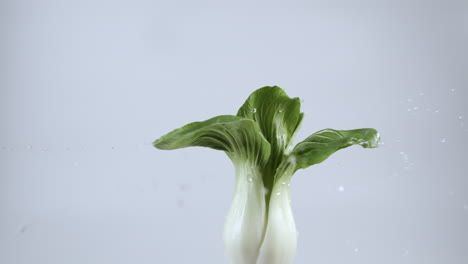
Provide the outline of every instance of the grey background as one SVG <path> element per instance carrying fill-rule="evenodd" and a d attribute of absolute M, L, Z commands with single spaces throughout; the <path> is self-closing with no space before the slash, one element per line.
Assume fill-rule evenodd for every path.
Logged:
<path fill-rule="evenodd" d="M 192 121 L 202 120 L 221 114 L 234 114 L 251 92 L 265 85 L 280 85 L 293 97 L 301 97 L 306 115 L 297 141 L 322 128 L 348 129 L 372 126 L 380 131 L 384 144 L 379 149 L 371 150 L 354 147 L 340 151 L 323 163 L 297 173 L 292 182 L 292 199 L 299 236 L 296 263 L 468 264 L 468 199 L 467 160 L 468 10 L 466 1 L 275 1 L 48 1 L 0 1 L 1 50 L 0 107 L 1 122 L 0 153 L 0 263 L 10 264 L 101 263 L 227 263 L 223 252 L 221 235 L 233 188 L 234 169 L 223 153 L 197 148 L 166 152 L 153 149 L 150 142 L 166 132 Z"/>

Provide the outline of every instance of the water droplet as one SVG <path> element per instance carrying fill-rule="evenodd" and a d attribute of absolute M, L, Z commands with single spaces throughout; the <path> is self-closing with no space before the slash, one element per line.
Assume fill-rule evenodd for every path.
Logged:
<path fill-rule="evenodd" d="M 436 110 L 433 112 L 438 113 L 439 113 L 439 110 Z"/>
<path fill-rule="evenodd" d="M 445 138 L 441 138 L 440 141 L 441 143 L 445 143 L 446 141 L 446 139 Z"/>
<path fill-rule="evenodd" d="M 179 184 L 179 187 L 178 185 L 180 191 L 185 192 L 189 190 L 190 189 L 190 185 L 189 184 L 181 183 L 183 184 Z"/>
<path fill-rule="evenodd" d="M 407 109 L 408 113 L 409 112 L 413 110 L 410 108 Z"/>
<path fill-rule="evenodd" d="M 453 92 L 457 89 L 452 88 L 451 91 Z"/>
<path fill-rule="evenodd" d="M 278 111 L 281 113 L 284 111 L 281 109 Z"/>
<path fill-rule="evenodd" d="M 280 192 L 276 192 L 276 194 L 278 197 L 281 193 Z"/>
<path fill-rule="evenodd" d="M 178 208 L 183 208 L 185 204 L 184 200 L 182 199 L 177 199 L 176 204 Z"/>
<path fill-rule="evenodd" d="M 417 106 L 413 107 L 413 110 L 418 110 L 419 108 L 420 107 Z"/>
<path fill-rule="evenodd" d="M 409 98 L 408 97 L 407 102 L 413 102 L 413 99 Z"/>
<path fill-rule="evenodd" d="M 284 181 L 280 184 L 284 185 L 288 184 Z"/>
<path fill-rule="evenodd" d="M 252 177 L 249 177 L 248 180 L 248 182 L 252 182 L 253 181 Z"/>
<path fill-rule="evenodd" d="M 420 92 L 419 95 L 422 96 L 425 94 L 422 92 Z"/>
<path fill-rule="evenodd" d="M 27 226 L 25 225 L 20 225 L 17 230 L 17 231 L 18 234 L 22 234 L 26 232 L 27 230 Z"/>
<path fill-rule="evenodd" d="M 407 170 L 411 169 L 414 164 L 410 162 L 409 161 L 408 155 L 404 152 L 400 152 L 401 157 L 402 156 L 404 164 L 404 169 L 408 169 Z"/>
<path fill-rule="evenodd" d="M 49 150 L 47 148 L 43 148 L 39 151 L 43 152 L 47 152 Z"/>
<path fill-rule="evenodd" d="M 359 248 L 354 248 L 354 252 L 357 253 L 359 252 Z"/>
<path fill-rule="evenodd" d="M 263 191 L 264 195 L 268 195 L 269 191 L 269 189 L 265 187 L 264 186 Z"/>
<path fill-rule="evenodd" d="M 32 149 L 32 146 L 30 145 L 27 146 L 28 149 Z"/>
<path fill-rule="evenodd" d="M 339 192 L 344 192 L 344 186 L 340 186 L 337 188 Z"/>
<path fill-rule="evenodd" d="M 461 114 L 459 117 L 458 115 L 458 119 L 461 119 L 459 120 L 463 119 L 463 117 Z"/>
<path fill-rule="evenodd" d="M 251 112 L 254 113 L 256 113 L 257 109 L 255 108 L 253 108 Z"/>

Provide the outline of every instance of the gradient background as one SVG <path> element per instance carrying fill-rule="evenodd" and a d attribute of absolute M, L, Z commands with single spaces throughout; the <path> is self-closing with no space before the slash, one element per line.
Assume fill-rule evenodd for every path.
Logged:
<path fill-rule="evenodd" d="M 222 228 L 232 195 L 234 176 L 233 166 L 223 153 L 201 148 L 192 148 L 169 152 L 153 149 L 151 142 L 163 134 L 186 123 L 224 114 L 234 114 L 251 92 L 265 85 L 281 85 L 291 97 L 301 96 L 306 115 L 297 141 L 322 128 L 349 129 L 372 126 L 380 131 L 384 144 L 381 148 L 372 150 L 355 147 L 340 151 L 323 163 L 297 173 L 292 181 L 292 200 L 299 234 L 299 244 L 295 263 L 350 264 L 468 264 L 468 108 L 468 6 L 466 1 L 277 1 L 116 1 L 2 0 L 0 8 L 0 88 L 1 138 L 0 143 L 0 263 L 15 264 L 227 263 L 222 246 Z"/>

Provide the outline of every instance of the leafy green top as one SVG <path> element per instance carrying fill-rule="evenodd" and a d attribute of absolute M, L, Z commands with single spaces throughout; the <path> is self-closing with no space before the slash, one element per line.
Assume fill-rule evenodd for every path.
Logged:
<path fill-rule="evenodd" d="M 292 143 L 292 139 L 303 119 L 303 115 L 300 111 L 300 100 L 296 98 L 291 98 L 280 88 L 276 86 L 267 86 L 254 91 L 238 111 L 237 116 L 225 115 L 219 116 L 200 122 L 191 123 L 175 130 L 163 136 L 154 142 L 154 146 L 160 149 L 169 150 L 193 146 L 201 146 L 224 151 L 234 163 L 241 162 L 249 162 L 261 168 L 263 183 L 266 189 L 271 190 L 276 180 L 275 175 L 284 170 L 285 166 L 289 167 L 293 166 L 295 170 L 308 167 L 323 161 L 336 151 L 356 144 L 366 148 L 373 148 L 378 146 L 379 137 L 377 131 L 371 128 L 366 128 L 350 130 L 342 130 L 324 129 L 313 134 L 295 146 L 292 151 L 288 151 Z M 269 193 L 265 195 L 268 202 Z"/>

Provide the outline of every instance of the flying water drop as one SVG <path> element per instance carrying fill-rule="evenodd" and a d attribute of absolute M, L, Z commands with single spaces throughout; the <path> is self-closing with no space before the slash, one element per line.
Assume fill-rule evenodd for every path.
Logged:
<path fill-rule="evenodd" d="M 17 230 L 17 231 L 18 234 L 22 234 L 26 232 L 27 230 L 27 226 L 25 225 L 20 225 Z"/>

